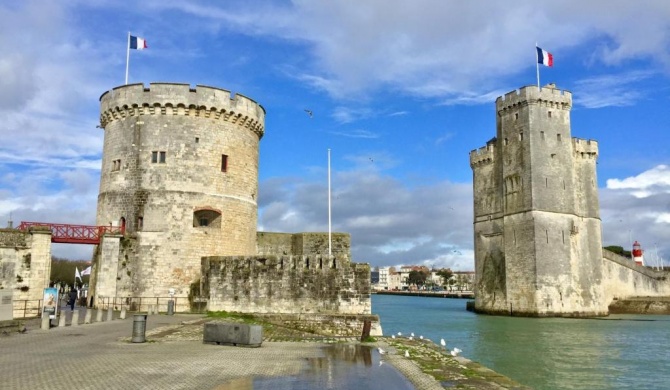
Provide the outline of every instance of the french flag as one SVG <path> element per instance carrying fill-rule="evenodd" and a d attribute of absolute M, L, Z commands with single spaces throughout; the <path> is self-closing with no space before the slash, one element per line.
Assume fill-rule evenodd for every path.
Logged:
<path fill-rule="evenodd" d="M 147 44 L 145 39 L 138 37 L 134 36 L 130 36 L 130 44 L 129 48 L 131 49 L 142 50 L 148 48 Z"/>
<path fill-rule="evenodd" d="M 546 66 L 553 67 L 553 55 L 550 53 L 538 47 L 536 47 L 537 53 L 537 62 Z"/>

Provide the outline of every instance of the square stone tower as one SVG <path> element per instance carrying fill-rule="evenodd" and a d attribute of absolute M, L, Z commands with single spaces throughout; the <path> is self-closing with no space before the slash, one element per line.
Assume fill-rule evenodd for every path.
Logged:
<path fill-rule="evenodd" d="M 607 304 L 603 299 L 601 224 L 599 213 L 596 173 L 597 142 L 571 138 L 570 113 L 573 95 L 550 84 L 544 87 L 528 86 L 496 99 L 497 122 L 496 137 L 487 142 L 486 146 L 469 154 L 473 173 L 475 266 L 476 270 L 475 311 L 484 313 L 526 316 L 582 316 L 607 315 Z"/>

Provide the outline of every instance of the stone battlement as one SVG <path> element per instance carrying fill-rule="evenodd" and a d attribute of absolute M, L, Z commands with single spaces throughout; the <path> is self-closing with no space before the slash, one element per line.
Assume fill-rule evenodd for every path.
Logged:
<path fill-rule="evenodd" d="M 189 84 L 169 83 L 151 83 L 148 89 L 141 83 L 116 87 L 102 94 L 100 98 L 101 108 L 100 125 L 104 128 L 110 122 L 123 118 L 142 115 L 179 115 L 208 118 L 227 121 L 249 128 L 261 137 L 264 132 L 264 125 L 265 109 L 253 100 L 241 94 L 236 94 L 233 98 L 230 91 L 213 87 L 198 85 L 193 89 Z"/>
<path fill-rule="evenodd" d="M 593 156 L 598 156 L 598 142 L 594 140 L 589 140 L 572 137 L 572 141 L 573 147 L 573 151 L 577 154 Z"/>
<path fill-rule="evenodd" d="M 483 165 L 491 163 L 495 160 L 495 143 L 490 143 L 485 146 L 478 149 L 472 150 L 470 153 L 470 166 L 473 168 L 477 166 Z"/>
<path fill-rule="evenodd" d="M 558 109 L 570 110 L 572 103 L 572 93 L 568 91 L 557 89 L 554 84 L 548 84 L 540 89 L 536 86 L 526 86 L 514 91 L 512 91 L 500 97 L 496 101 L 496 110 L 499 112 L 515 108 L 519 106 L 531 104 L 540 104 L 549 106 Z"/>
<path fill-rule="evenodd" d="M 228 311 L 254 313 L 288 313 L 371 314 L 370 287 L 370 268 L 368 264 L 351 264 L 346 256 L 290 256 L 258 256 L 202 257 L 201 262 L 201 292 L 203 297 L 208 299 L 208 310 L 213 311 L 223 310 Z"/>

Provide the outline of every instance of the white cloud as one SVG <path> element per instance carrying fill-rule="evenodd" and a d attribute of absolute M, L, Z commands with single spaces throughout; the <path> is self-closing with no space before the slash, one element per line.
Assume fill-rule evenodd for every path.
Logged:
<path fill-rule="evenodd" d="M 670 193 L 670 168 L 666 165 L 659 165 L 636 176 L 623 179 L 608 179 L 606 183 L 607 189 L 620 189 L 635 190 L 630 192 L 639 198 L 645 198 L 657 193 Z"/>

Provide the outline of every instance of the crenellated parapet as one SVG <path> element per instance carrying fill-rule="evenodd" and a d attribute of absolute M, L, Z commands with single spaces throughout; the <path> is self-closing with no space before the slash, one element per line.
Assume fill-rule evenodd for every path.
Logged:
<path fill-rule="evenodd" d="M 514 91 L 512 91 L 500 97 L 496 101 L 496 111 L 500 114 L 508 110 L 515 110 L 523 106 L 534 104 L 548 107 L 553 109 L 570 110 L 572 105 L 572 95 L 569 91 L 557 89 L 554 84 L 549 84 L 541 88 L 534 86 L 526 86 Z"/>
<path fill-rule="evenodd" d="M 143 84 L 136 84 L 120 86 L 106 92 L 100 97 L 101 107 L 100 126 L 104 128 L 111 122 L 128 117 L 147 115 L 169 115 L 207 118 L 213 120 L 223 120 L 249 129 L 261 138 L 264 133 L 265 111 L 263 107 L 248 97 L 238 94 L 231 98 L 231 92 L 223 89 L 199 85 L 192 89 L 189 84 L 169 83 L 151 83 L 149 88 L 145 88 Z"/>
<path fill-rule="evenodd" d="M 598 142 L 594 140 L 590 140 L 573 137 L 572 140 L 573 149 L 575 156 L 579 157 L 579 156 L 587 158 L 597 158 L 598 154 Z"/>
<path fill-rule="evenodd" d="M 471 168 L 475 168 L 480 166 L 489 164 L 493 162 L 495 158 L 495 151 L 496 153 L 495 143 L 490 143 L 486 146 L 470 151 L 470 164 Z"/>

